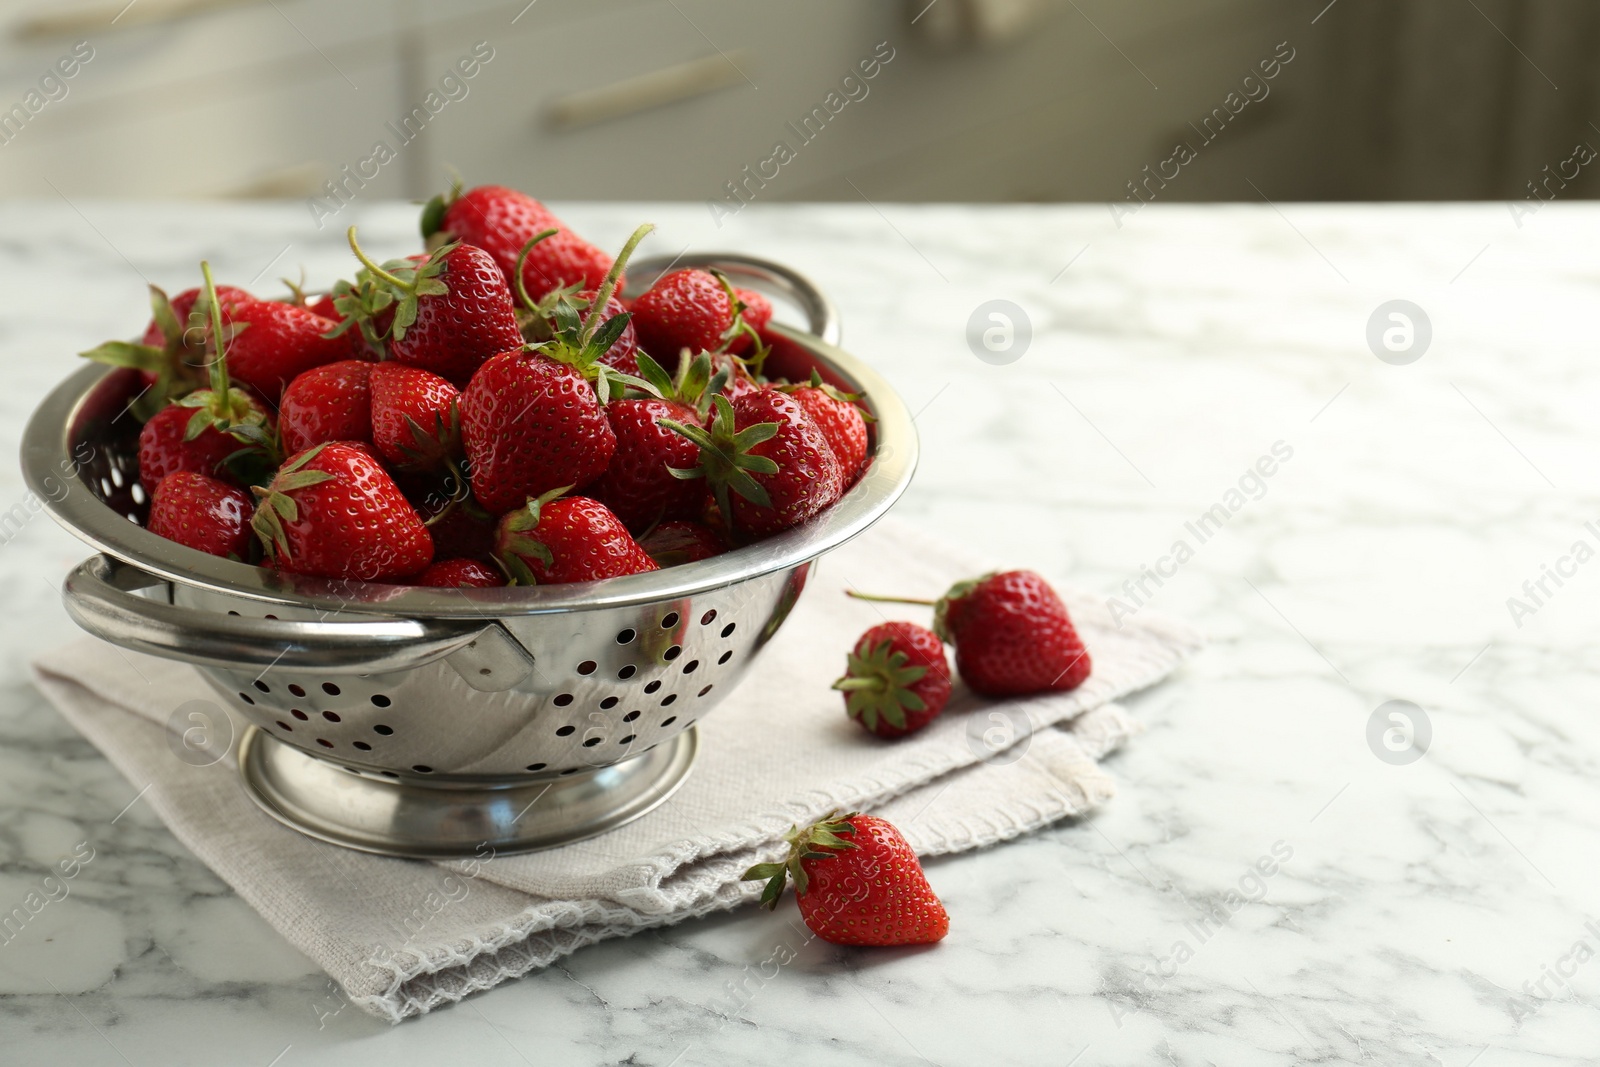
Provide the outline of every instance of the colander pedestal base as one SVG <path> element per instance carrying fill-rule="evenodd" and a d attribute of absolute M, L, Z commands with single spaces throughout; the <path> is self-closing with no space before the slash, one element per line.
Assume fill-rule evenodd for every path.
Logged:
<path fill-rule="evenodd" d="M 306 835 L 349 848 L 390 856 L 423 859 L 478 858 L 550 848 L 597 835 L 639 817 L 666 800 L 688 776 L 698 747 L 694 728 L 687 729 L 657 747 L 621 763 L 553 778 L 522 778 L 481 783 L 458 779 L 423 780 L 359 774 L 311 756 L 251 727 L 240 742 L 239 765 L 248 793 L 271 816 Z"/>

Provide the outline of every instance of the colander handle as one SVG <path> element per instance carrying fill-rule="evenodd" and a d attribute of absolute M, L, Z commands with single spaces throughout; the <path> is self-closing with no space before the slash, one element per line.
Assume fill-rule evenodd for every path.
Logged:
<path fill-rule="evenodd" d="M 84 630 L 126 649 L 207 666 L 298 669 L 334 673 L 375 673 L 416 667 L 447 656 L 469 644 L 487 628 L 482 622 L 395 618 L 364 621 L 320 621 L 263 619 L 202 611 L 135 594 L 132 590 L 165 584 L 161 578 L 99 554 L 78 565 L 64 581 L 63 598 L 68 613 Z"/>

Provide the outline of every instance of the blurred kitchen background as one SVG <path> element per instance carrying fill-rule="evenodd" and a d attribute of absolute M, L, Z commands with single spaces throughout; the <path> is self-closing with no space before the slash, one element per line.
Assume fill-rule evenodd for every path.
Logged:
<path fill-rule="evenodd" d="M 1595 195 L 1594 148 L 1600 145 L 1600 6 L 1589 0 L 809 0 L 447 0 L 71 0 L 48 3 L 0 2 L 0 194 L 7 197 L 290 198 L 337 205 L 339 196 L 422 198 L 446 186 L 452 167 L 472 183 L 505 182 L 550 199 L 683 199 L 736 209 L 742 200 L 1013 201 L 1484 199 Z"/>

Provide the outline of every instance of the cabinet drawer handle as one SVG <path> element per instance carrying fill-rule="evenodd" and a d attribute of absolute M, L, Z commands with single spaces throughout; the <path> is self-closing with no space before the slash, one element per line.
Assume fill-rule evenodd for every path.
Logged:
<path fill-rule="evenodd" d="M 19 40 L 35 40 L 47 38 L 76 37 L 113 28 L 121 29 L 135 26 L 166 23 L 261 0 L 139 0 L 131 4 L 123 0 L 73 11 L 35 16 L 18 24 L 12 34 Z"/>
<path fill-rule="evenodd" d="M 570 129 L 592 125 L 656 108 L 732 86 L 746 80 L 742 70 L 752 59 L 747 51 L 736 51 L 728 56 L 710 56 L 637 76 L 600 88 L 571 94 L 552 101 L 546 109 L 546 119 L 551 128 Z"/>

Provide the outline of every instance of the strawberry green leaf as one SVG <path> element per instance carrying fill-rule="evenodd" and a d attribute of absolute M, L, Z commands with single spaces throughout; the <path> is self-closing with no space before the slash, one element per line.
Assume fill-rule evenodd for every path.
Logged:
<path fill-rule="evenodd" d="M 168 345 L 175 345 L 181 343 L 183 327 L 178 320 L 169 298 L 164 290 L 153 284 L 149 286 L 152 317 Z"/>
<path fill-rule="evenodd" d="M 592 347 L 602 354 L 610 348 L 622 334 L 631 319 L 630 313 L 622 312 L 607 319 L 590 340 L 587 347 Z"/>
<path fill-rule="evenodd" d="M 445 215 L 449 207 L 443 194 L 439 194 L 429 199 L 425 205 L 419 221 L 421 236 L 426 239 L 439 232 Z"/>
<path fill-rule="evenodd" d="M 210 411 L 204 408 L 198 408 L 191 417 L 185 427 L 184 438 L 185 442 L 195 440 L 206 430 L 212 426 L 215 417 Z"/>
<path fill-rule="evenodd" d="M 158 373 L 165 367 L 167 356 L 163 349 L 136 343 L 120 341 L 110 341 L 78 354 L 83 358 L 113 366 L 136 369 Z"/>

